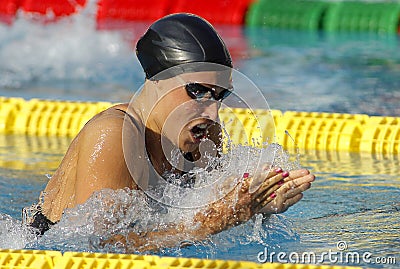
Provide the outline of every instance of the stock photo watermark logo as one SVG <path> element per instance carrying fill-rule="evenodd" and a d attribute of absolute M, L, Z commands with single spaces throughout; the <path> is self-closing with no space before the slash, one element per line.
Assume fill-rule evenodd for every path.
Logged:
<path fill-rule="evenodd" d="M 239 161 L 230 153 L 231 142 L 245 141 L 250 145 L 258 139 L 260 144 L 267 140 L 271 144 L 275 138 L 275 124 L 267 101 L 255 84 L 243 74 L 232 68 L 214 63 L 200 62 L 177 65 L 165 70 L 148 79 L 131 100 L 128 111 L 131 116 L 125 117 L 123 132 L 123 151 L 128 168 L 137 185 L 153 199 L 168 206 L 183 208 L 196 208 L 205 206 L 227 195 L 237 184 L 238 178 L 245 174 L 255 175 L 264 165 L 262 156 L 254 157 L 251 151 L 244 152 Z M 151 144 L 145 139 L 156 136 L 159 130 L 160 154 L 164 156 L 169 166 L 170 174 L 160 173 L 156 165 L 157 159 L 149 155 Z M 190 176 L 193 170 L 204 165 L 206 171 L 211 173 L 219 165 L 212 162 L 216 156 L 223 156 L 224 166 L 221 173 L 215 173 L 202 181 L 197 179 L 192 186 Z M 259 121 L 256 115 L 257 108 L 269 113 L 267 120 Z M 142 118 L 144 124 L 140 126 L 133 124 L 135 115 Z M 233 123 L 234 137 L 230 137 L 226 126 Z M 135 165 L 141 164 L 144 174 L 136 175 Z M 247 114 L 238 115 L 234 112 L 237 107 L 246 111 Z M 256 118 L 255 123 L 251 126 L 246 124 L 250 118 Z M 160 129 L 155 132 L 150 128 L 154 127 Z M 160 122 L 154 122 L 153 118 L 158 118 Z M 221 121 L 221 111 L 225 113 Z M 218 128 L 219 134 L 213 134 Z M 134 133 L 141 134 L 134 137 Z M 268 130 L 268 135 L 263 134 Z"/>
<path fill-rule="evenodd" d="M 367 251 L 363 252 L 357 251 L 350 251 L 346 241 L 338 241 L 336 244 L 336 249 L 329 249 L 328 251 L 316 252 L 312 251 L 300 252 L 289 252 L 279 251 L 281 252 L 270 251 L 266 248 L 257 254 L 257 260 L 261 263 L 271 263 L 275 262 L 282 263 L 311 264 L 348 264 L 352 265 L 369 264 L 392 265 L 398 264 L 395 256 L 391 255 L 383 256 L 376 256 L 371 252 Z"/>

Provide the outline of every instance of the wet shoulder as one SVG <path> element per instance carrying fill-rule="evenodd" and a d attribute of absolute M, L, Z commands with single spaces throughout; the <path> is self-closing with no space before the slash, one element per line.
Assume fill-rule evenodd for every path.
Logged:
<path fill-rule="evenodd" d="M 125 104 L 121 104 L 109 108 L 101 112 L 96 115 L 86 123 L 82 131 L 86 132 L 89 131 L 93 131 L 97 129 L 106 129 L 111 128 L 117 130 L 117 129 L 121 129 L 124 121 L 125 115 Z"/>
<path fill-rule="evenodd" d="M 91 139 L 95 139 L 99 137 L 112 137 L 121 139 L 122 133 L 124 128 L 127 129 L 128 127 L 131 133 L 140 135 L 141 131 L 141 126 L 140 121 L 136 115 L 131 113 L 127 113 L 128 104 L 121 104 L 109 108 L 98 114 L 86 123 L 79 135 L 79 140 L 85 140 L 86 142 Z"/>

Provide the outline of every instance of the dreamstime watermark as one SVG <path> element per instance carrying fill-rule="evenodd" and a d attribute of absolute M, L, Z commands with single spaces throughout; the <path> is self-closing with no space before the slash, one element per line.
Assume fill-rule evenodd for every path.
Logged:
<path fill-rule="evenodd" d="M 397 263 L 396 257 L 391 255 L 385 256 L 374 256 L 372 252 L 367 252 L 349 251 L 348 248 L 347 242 L 343 241 L 338 241 L 335 250 L 329 249 L 330 250 L 317 253 L 312 251 L 302 252 L 280 252 L 270 251 L 266 248 L 262 251 L 258 253 L 257 258 L 258 262 L 263 263 L 269 262 L 288 263 L 313 264 L 355 264 L 353 265 L 362 264 L 370 264 L 393 265 Z"/>

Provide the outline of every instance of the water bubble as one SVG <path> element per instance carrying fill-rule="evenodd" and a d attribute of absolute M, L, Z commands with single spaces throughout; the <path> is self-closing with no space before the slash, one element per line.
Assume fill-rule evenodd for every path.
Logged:
<path fill-rule="evenodd" d="M 7 249 L 19 249 L 24 248 L 27 244 L 36 240 L 36 236 L 34 230 L 24 225 L 22 225 L 21 221 L 14 219 L 8 215 L 4 214 L 0 214 L 0 248 Z"/>

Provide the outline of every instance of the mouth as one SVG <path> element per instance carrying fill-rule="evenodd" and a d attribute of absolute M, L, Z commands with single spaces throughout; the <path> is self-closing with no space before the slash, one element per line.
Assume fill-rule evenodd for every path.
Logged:
<path fill-rule="evenodd" d="M 190 132 L 195 142 L 199 142 L 206 137 L 207 133 L 207 129 L 209 128 L 210 124 L 206 123 L 201 123 L 196 125 L 190 129 Z"/>

